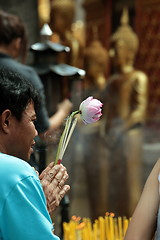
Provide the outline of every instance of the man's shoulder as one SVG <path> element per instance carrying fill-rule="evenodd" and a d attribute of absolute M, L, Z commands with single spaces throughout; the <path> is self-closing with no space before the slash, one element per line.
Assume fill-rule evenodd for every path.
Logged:
<path fill-rule="evenodd" d="M 6 154 L 0 153 L 0 180 L 2 183 L 4 179 L 10 181 L 14 182 L 22 180 L 24 178 L 31 176 L 36 176 L 36 175 L 33 170 L 31 166 L 26 162 L 20 159 L 13 156 L 8 155 Z"/>
<path fill-rule="evenodd" d="M 35 182 L 39 184 L 39 180 L 37 175 L 30 165 L 26 162 L 20 159 L 6 154 L 0 153 L 0 194 L 0 212 L 1 210 L 2 204 L 5 200 L 8 195 L 14 188 L 16 186 L 20 183 L 25 180 L 34 179 Z"/>

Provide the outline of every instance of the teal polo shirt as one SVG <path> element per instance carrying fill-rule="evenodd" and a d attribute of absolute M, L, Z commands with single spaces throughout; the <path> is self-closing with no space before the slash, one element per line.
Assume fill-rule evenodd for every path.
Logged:
<path fill-rule="evenodd" d="M 41 184 L 37 175 L 30 165 L 26 162 L 22 160 L 15 157 L 0 153 L 0 239 L 7 240 L 60 240 L 57 236 L 52 233 L 53 228 L 52 221 L 46 207 L 46 200 Z"/>

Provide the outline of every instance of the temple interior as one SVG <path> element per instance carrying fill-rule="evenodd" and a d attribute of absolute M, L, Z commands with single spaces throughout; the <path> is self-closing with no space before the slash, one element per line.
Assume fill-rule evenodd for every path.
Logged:
<path fill-rule="evenodd" d="M 61 236 L 63 232 L 61 225 L 64 221 L 68 221 L 73 216 L 87 217 L 93 221 L 107 212 L 111 212 L 118 216 L 131 217 L 138 201 L 148 175 L 160 155 L 160 56 L 159 52 L 160 40 L 159 22 L 160 14 L 160 0 L 33 0 L 22 1 L 18 0 L 0 0 L 0 8 L 21 17 L 26 24 L 29 38 L 27 64 L 33 66 L 43 82 L 46 96 L 46 104 L 49 115 L 53 114 L 56 110 L 58 103 L 68 97 L 73 104 L 73 111 L 78 110 L 81 102 L 89 96 L 99 99 L 103 104 L 102 116 L 98 122 L 86 125 L 79 119 L 64 156 L 62 162 L 66 167 L 70 176 L 68 180 L 71 188 L 55 212 L 53 217 L 56 227 L 57 234 Z M 36 154 L 40 171 L 55 158 L 58 144 L 64 125 L 54 133 L 52 143 L 45 143 L 37 140 Z"/>

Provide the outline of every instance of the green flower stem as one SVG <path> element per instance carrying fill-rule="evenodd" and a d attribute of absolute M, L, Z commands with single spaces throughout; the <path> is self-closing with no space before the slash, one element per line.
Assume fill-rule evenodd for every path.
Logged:
<path fill-rule="evenodd" d="M 66 149 L 68 145 L 70 139 L 75 128 L 77 122 L 77 118 L 76 117 L 73 121 L 72 125 L 69 132 L 68 136 L 66 140 L 64 148 L 62 150 L 62 156 L 60 158 L 62 159 Z"/>
<path fill-rule="evenodd" d="M 56 157 L 54 164 L 55 165 L 57 164 L 59 160 L 62 160 L 64 154 L 70 139 L 74 129 L 76 125 L 77 120 L 76 118 L 76 121 L 73 121 L 73 119 L 75 120 L 75 115 L 76 115 L 81 112 L 80 111 L 76 111 L 72 113 L 71 114 L 67 119 L 64 130 L 60 139 L 60 142 L 59 143 L 57 152 Z"/>
<path fill-rule="evenodd" d="M 59 143 L 57 152 L 55 161 L 54 165 L 56 165 L 58 162 L 58 160 L 63 160 L 59 158 L 62 147 L 64 139 L 66 135 L 66 133 L 68 129 L 70 118 L 68 118 L 66 122 L 64 130 L 60 139 L 60 142 Z"/>
<path fill-rule="evenodd" d="M 64 130 L 64 134 L 63 141 L 61 148 L 61 152 L 62 152 L 65 146 L 65 144 L 67 140 L 68 136 L 72 123 L 72 116 L 70 115 L 67 122 L 66 121 L 66 126 Z M 59 156 L 60 158 L 61 160 L 61 156 Z"/>

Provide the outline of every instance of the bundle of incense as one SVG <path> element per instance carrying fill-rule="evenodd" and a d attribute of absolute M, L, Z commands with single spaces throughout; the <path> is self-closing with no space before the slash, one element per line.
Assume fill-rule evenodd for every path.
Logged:
<path fill-rule="evenodd" d="M 55 161 L 55 163 L 53 164 L 57 165 L 55 164 L 60 164 L 62 160 L 67 147 L 74 130 L 77 122 L 77 118 L 74 116 L 79 113 L 79 111 L 75 111 L 77 112 L 74 112 L 67 118 L 64 130 L 60 139 L 59 146 L 58 144 L 58 149 Z"/>

